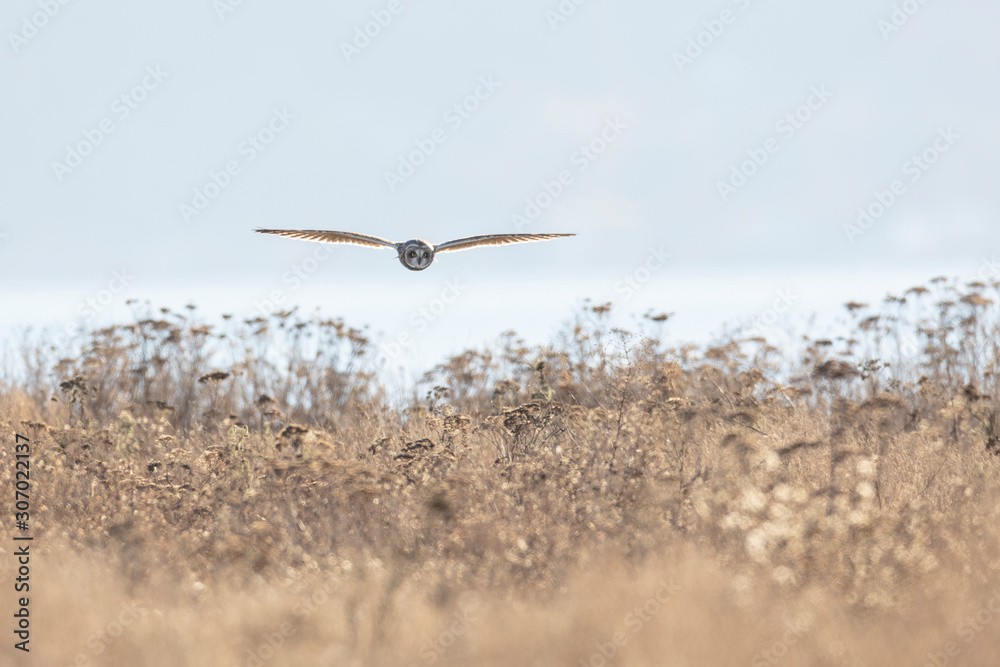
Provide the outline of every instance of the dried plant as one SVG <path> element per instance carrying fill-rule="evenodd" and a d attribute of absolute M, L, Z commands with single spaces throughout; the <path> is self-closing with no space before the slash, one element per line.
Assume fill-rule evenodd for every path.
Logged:
<path fill-rule="evenodd" d="M 847 303 L 852 328 L 841 337 L 810 339 L 796 353 L 783 353 L 760 338 L 729 337 L 704 347 L 669 348 L 662 340 L 611 328 L 611 304 L 587 305 L 554 343 L 535 348 L 506 332 L 492 348 L 467 351 L 431 369 L 405 405 L 390 400 L 372 367 L 374 343 L 339 320 L 302 319 L 293 311 L 245 321 L 200 322 L 195 309 L 138 312 L 133 323 L 89 332 L 75 351 L 25 346 L 20 370 L 9 370 L 0 388 L 0 439 L 11 444 L 16 431 L 32 439 L 32 528 L 45 560 L 33 609 L 41 664 L 182 665 L 611 664 L 704 664 L 899 665 L 940 661 L 951 641 L 965 664 L 993 664 L 1000 627 L 1000 423 L 1000 310 L 988 293 L 999 285 L 936 280 L 877 305 Z M 3 447 L 0 488 L 13 486 L 13 448 Z M 123 608 L 134 610 L 134 620 L 122 628 Z M 661 331 L 668 317 L 646 317 Z"/>

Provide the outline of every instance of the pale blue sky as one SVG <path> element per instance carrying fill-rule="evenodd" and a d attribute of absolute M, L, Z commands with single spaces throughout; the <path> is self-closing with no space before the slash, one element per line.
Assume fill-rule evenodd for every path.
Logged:
<path fill-rule="evenodd" d="M 560 1 L 307 3 L 248 0 L 223 13 L 224 0 L 182 0 L 166 3 L 7 1 L 0 10 L 0 80 L 4 91 L 0 176 L 0 331 L 19 323 L 70 328 L 92 299 L 127 279 L 98 317 L 114 317 L 129 296 L 177 305 L 195 300 L 208 313 L 250 314 L 271 295 L 387 333 L 414 333 L 412 354 L 428 359 L 516 328 L 541 341 L 586 298 L 617 298 L 623 317 L 651 309 L 677 313 L 669 331 L 680 337 L 703 338 L 723 325 L 752 321 L 788 288 L 797 294 L 793 315 L 834 317 L 844 300 L 876 297 L 941 273 L 970 276 L 999 251 L 1000 45 L 1000 6 L 974 0 L 894 3 L 916 11 L 890 33 L 894 2 L 865 0 L 795 4 L 747 0 L 681 3 L 589 0 L 557 23 Z M 438 242 L 463 235 L 515 231 L 513 217 L 563 172 L 568 184 L 523 231 L 577 232 L 573 240 L 447 254 L 422 274 L 405 271 L 388 252 L 338 246 L 316 264 L 310 244 L 250 233 L 254 226 L 343 229 L 401 240 L 415 236 Z M 845 232 L 861 207 L 873 207 L 897 179 L 897 196 L 882 216 L 852 240 Z M 385 173 L 434 135 L 434 152 L 392 190 Z M 235 172 L 203 211 L 186 221 L 181 211 L 228 164 Z M 424 328 L 414 319 L 448 288 L 448 280 L 468 287 Z M 388 24 L 348 61 L 343 49 L 375 16 Z M 719 183 L 754 155 L 762 164 L 734 191 L 721 196 Z M 71 172 L 57 166 L 79 142 L 98 143 Z M 663 267 L 646 273 L 652 250 L 671 255 Z M 916 168 L 912 158 L 926 152 L 935 162 Z M 623 287 L 627 276 L 644 279 L 636 291 Z M 601 155 L 581 158 L 590 142 Z"/>

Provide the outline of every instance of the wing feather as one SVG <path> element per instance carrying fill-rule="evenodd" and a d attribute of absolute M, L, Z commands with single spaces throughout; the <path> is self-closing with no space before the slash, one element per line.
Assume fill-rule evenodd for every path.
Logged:
<path fill-rule="evenodd" d="M 348 232 L 321 230 L 291 230 L 257 229 L 255 231 L 259 233 L 271 234 L 303 240 L 330 243 L 340 243 L 353 244 L 371 247 L 390 247 L 395 248 L 396 244 L 380 237 Z"/>
<path fill-rule="evenodd" d="M 435 253 L 463 250 L 481 246 L 494 246 L 525 242 L 542 241 L 557 238 L 575 236 L 575 234 L 489 234 L 462 238 L 445 242 L 434 247 Z"/>

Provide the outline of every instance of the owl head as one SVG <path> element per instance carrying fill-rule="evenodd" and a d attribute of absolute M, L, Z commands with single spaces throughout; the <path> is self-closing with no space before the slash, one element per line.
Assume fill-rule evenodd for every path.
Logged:
<path fill-rule="evenodd" d="M 434 258 L 434 250 L 429 244 L 422 240 L 414 239 L 400 244 L 399 259 L 405 268 L 415 271 L 425 270 L 432 262 Z"/>

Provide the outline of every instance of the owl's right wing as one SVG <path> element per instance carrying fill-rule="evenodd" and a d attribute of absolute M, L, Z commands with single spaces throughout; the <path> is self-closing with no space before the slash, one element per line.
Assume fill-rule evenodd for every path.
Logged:
<path fill-rule="evenodd" d="M 256 229 L 255 231 L 259 233 L 271 234 L 303 240 L 330 243 L 340 243 L 353 244 L 371 247 L 387 247 L 396 248 L 396 244 L 380 237 L 348 232 L 321 230 L 290 230 Z"/>
<path fill-rule="evenodd" d="M 557 238 L 575 236 L 575 234 L 561 234 L 547 233 L 545 234 L 495 234 L 467 237 L 449 241 L 433 246 L 436 253 L 462 250 L 482 246 L 503 245 L 515 243 L 539 241 Z"/>

